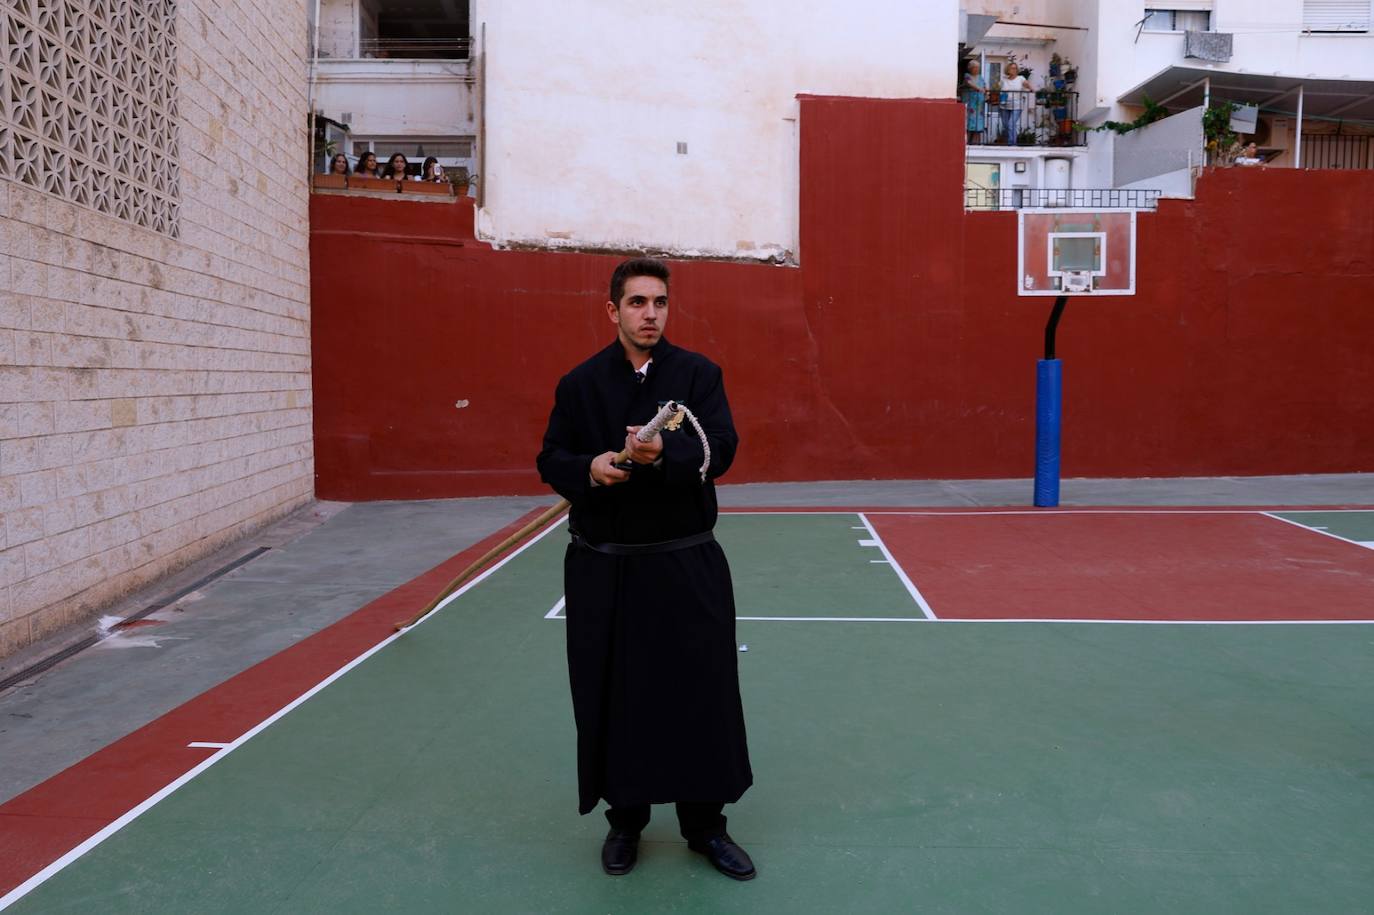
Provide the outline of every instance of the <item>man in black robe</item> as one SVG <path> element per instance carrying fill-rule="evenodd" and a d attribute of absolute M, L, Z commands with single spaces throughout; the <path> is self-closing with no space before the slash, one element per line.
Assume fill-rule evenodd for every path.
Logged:
<path fill-rule="evenodd" d="M 565 574 L 568 664 L 578 738 L 579 813 L 587 814 L 604 798 L 611 827 L 602 849 L 603 868 L 610 874 L 625 874 L 635 865 L 640 832 L 650 819 L 650 804 L 675 802 L 682 836 L 720 871 L 737 879 L 751 879 L 756 871 L 747 854 L 726 834 L 723 805 L 737 801 L 752 783 L 737 672 L 734 599 L 727 560 L 711 533 L 718 515 L 713 481 L 730 467 L 737 442 L 719 367 L 701 355 L 674 346 L 661 336 L 668 314 L 668 267 L 660 261 L 640 257 L 623 263 L 614 271 L 606 313 L 617 329 L 617 340 L 561 378 L 537 465 L 542 478 L 572 504 Z M 710 460 L 690 419 L 641 443 L 634 435 L 669 399 L 690 410 L 707 438 Z M 627 462 L 615 463 L 620 451 L 628 451 Z"/>

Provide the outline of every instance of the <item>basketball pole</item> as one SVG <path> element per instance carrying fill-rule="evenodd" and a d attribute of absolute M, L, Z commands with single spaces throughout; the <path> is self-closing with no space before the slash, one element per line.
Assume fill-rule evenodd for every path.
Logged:
<path fill-rule="evenodd" d="M 1062 407 L 1062 363 L 1056 356 L 1056 336 L 1058 326 L 1068 299 L 1067 295 L 1059 295 L 1056 300 L 1045 329 L 1044 356 L 1037 364 L 1036 407 L 1036 430 L 1034 500 L 1034 507 L 1057 507 L 1059 503 L 1060 477 L 1060 450 Z"/>

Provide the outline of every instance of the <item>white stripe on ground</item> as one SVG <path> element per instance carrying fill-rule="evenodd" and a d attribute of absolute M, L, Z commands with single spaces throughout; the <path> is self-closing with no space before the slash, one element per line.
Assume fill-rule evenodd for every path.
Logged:
<path fill-rule="evenodd" d="M 1282 516 L 1275 513 L 1266 511 L 1259 514 L 1312 533 L 1355 546 L 1368 547 L 1368 544 L 1322 530 Z"/>
<path fill-rule="evenodd" d="M 860 513 L 859 518 L 868 530 L 875 543 L 898 576 L 912 598 L 920 608 L 927 619 L 933 620 L 938 619 L 923 596 L 899 564 L 895 560 L 880 536 L 873 527 L 865 513 Z"/>
<path fill-rule="evenodd" d="M 0 899 L 0 910 L 7 908 L 31 892 L 213 765 L 228 757 L 233 751 L 383 648 L 432 619 L 447 605 L 486 579 L 563 523 L 566 518 L 560 518 L 520 547 L 504 557 L 440 602 L 433 611 L 409 628 L 394 633 L 356 657 L 223 748 L 220 752 L 215 753 L 62 856 Z"/>

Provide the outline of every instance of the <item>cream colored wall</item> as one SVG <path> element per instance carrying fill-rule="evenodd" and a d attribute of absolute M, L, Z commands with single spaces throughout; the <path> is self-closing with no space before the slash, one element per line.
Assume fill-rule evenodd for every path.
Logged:
<path fill-rule="evenodd" d="M 300 0 L 180 0 L 176 17 L 179 190 L 179 239 L 73 203 L 9 177 L 0 177 L 0 656 L 67 624 L 89 619 L 102 604 L 203 555 L 310 500 L 313 488 L 310 381 L 306 95 L 307 12 Z"/>
<path fill-rule="evenodd" d="M 687 255 L 789 260 L 796 256 L 798 147 L 797 93 L 887 97 L 954 97 L 958 4 L 766 0 L 651 5 L 627 0 L 572 5 L 558 0 L 483 0 L 476 4 L 474 35 L 485 30 L 485 182 L 478 229 L 497 244 L 622 249 L 650 248 Z"/>

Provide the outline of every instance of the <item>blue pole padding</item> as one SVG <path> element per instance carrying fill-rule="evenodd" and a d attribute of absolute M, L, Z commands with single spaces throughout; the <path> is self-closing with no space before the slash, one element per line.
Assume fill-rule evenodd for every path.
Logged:
<path fill-rule="evenodd" d="M 1059 503 L 1060 477 L 1060 440 L 1062 409 L 1062 362 L 1058 359 L 1043 359 L 1037 361 L 1035 479 L 1034 484 L 1034 506 L 1039 507 L 1056 507 Z"/>

